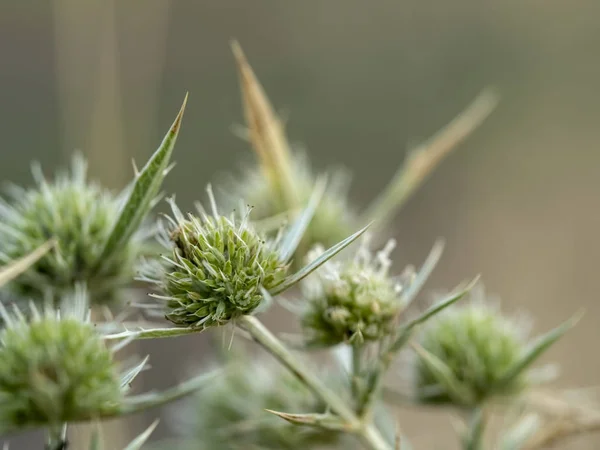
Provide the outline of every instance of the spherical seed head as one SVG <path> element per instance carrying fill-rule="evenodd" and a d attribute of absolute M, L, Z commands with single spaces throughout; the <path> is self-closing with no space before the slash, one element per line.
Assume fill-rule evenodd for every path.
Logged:
<path fill-rule="evenodd" d="M 262 289 L 268 290 L 281 282 L 287 272 L 287 265 L 280 260 L 273 243 L 265 241 L 248 222 L 247 215 L 239 221 L 216 214 L 212 217 L 205 214 L 200 218 L 190 214 L 186 219 L 173 204 L 175 219 L 170 230 L 166 230 L 165 244 L 171 247 L 171 253 L 161 277 L 148 273 L 146 279 L 160 285 L 166 299 L 167 319 L 180 326 L 206 327 L 224 324 L 241 315 L 250 314 L 260 305 L 264 298 Z"/>
<path fill-rule="evenodd" d="M 309 344 L 319 346 L 330 346 L 345 342 L 353 344 L 361 344 L 366 341 L 376 341 L 390 334 L 396 325 L 396 321 L 402 309 L 402 303 L 398 297 L 402 286 L 387 274 L 391 263 L 388 256 L 394 245 L 391 241 L 383 250 L 374 255 L 368 250 L 368 239 L 365 239 L 355 258 L 340 262 L 327 262 L 322 269 L 308 279 L 303 285 L 305 295 L 307 302 L 302 318 L 303 327 L 309 337 Z M 309 257 L 313 258 L 322 253 L 322 249 L 317 247 Z"/>
<path fill-rule="evenodd" d="M 509 383 L 498 388 L 498 382 L 523 355 L 526 349 L 525 334 L 515 321 L 502 316 L 496 308 L 482 302 L 473 302 L 443 312 L 426 323 L 417 340 L 419 345 L 446 365 L 467 395 L 463 398 L 459 398 L 443 388 L 443 384 L 422 358 L 416 358 L 414 365 L 413 383 L 416 393 L 421 401 L 431 403 L 451 403 L 463 407 L 473 406 L 493 395 L 508 395 L 517 393 L 526 386 L 525 376 L 518 376 Z"/>
<path fill-rule="evenodd" d="M 92 419 L 114 411 L 121 404 L 122 394 L 119 379 L 111 354 L 95 331 L 92 325 L 74 317 L 61 318 L 55 315 L 34 313 L 30 323 L 21 318 L 4 318 L 7 325 L 0 333 L 0 403 L 0 428 L 9 429 L 33 426 L 58 425 L 66 422 Z"/>
<path fill-rule="evenodd" d="M 299 205 L 306 205 L 313 193 L 317 178 L 312 171 L 304 154 L 297 152 L 292 160 L 292 184 L 296 190 L 298 205 L 287 204 L 283 195 L 278 195 L 271 181 L 259 167 L 252 167 L 247 169 L 241 178 L 236 178 L 231 184 L 231 190 L 228 200 L 232 207 L 237 207 L 238 198 L 243 198 L 254 207 L 253 212 L 253 220 L 268 219 L 289 212 Z M 321 244 L 328 248 L 344 239 L 355 231 L 356 218 L 348 202 L 347 191 L 349 177 L 342 170 L 332 172 L 323 196 L 307 229 L 297 255 L 296 261 L 302 261 L 306 251 L 316 244 Z"/>
<path fill-rule="evenodd" d="M 82 282 L 86 284 L 93 303 L 108 303 L 117 299 L 118 289 L 131 280 L 134 272 L 133 267 L 139 251 L 139 239 L 130 240 L 108 261 L 97 264 L 107 238 L 119 213 L 120 202 L 109 192 L 96 185 L 86 182 L 86 166 L 83 158 L 75 156 L 72 173 L 61 174 L 52 182 L 46 181 L 38 170 L 35 171 L 37 186 L 30 189 L 13 188 L 11 202 L 0 202 L 0 215 L 3 225 L 0 229 L 0 262 L 5 263 L 28 254 L 51 238 L 56 240 L 55 247 L 10 285 L 18 296 L 37 300 L 52 297 L 57 301 L 76 284 Z"/>
<path fill-rule="evenodd" d="M 180 412 L 175 419 L 182 431 L 190 437 L 191 448 L 198 448 L 231 450 L 240 448 L 240 443 L 244 443 L 245 448 L 258 448 L 271 450 L 313 448 L 339 443 L 342 438 L 341 433 L 309 427 L 300 428 L 264 410 L 267 409 L 283 412 L 296 413 L 322 413 L 326 411 L 326 405 L 318 401 L 310 391 L 290 373 L 261 358 L 253 360 L 246 355 L 237 353 L 229 358 L 230 362 L 224 365 L 222 375 L 212 383 L 210 389 L 203 390 L 189 400 L 189 407 Z"/>

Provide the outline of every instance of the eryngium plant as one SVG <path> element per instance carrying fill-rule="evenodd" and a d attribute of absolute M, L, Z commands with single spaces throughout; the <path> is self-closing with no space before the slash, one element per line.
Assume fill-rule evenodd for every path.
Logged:
<path fill-rule="evenodd" d="M 301 317 L 302 325 L 310 346 L 332 346 L 343 342 L 359 345 L 365 342 L 374 342 L 391 335 L 398 322 L 398 317 L 404 307 L 400 294 L 403 288 L 404 280 L 391 277 L 388 272 L 391 265 L 389 256 L 395 245 L 393 239 L 381 250 L 374 254 L 369 250 L 369 239 L 365 238 L 352 259 L 327 261 L 321 270 L 307 278 L 302 284 L 305 306 Z M 308 254 L 309 260 L 317 257 L 325 250 L 318 246 Z M 406 280 L 406 284 L 412 280 L 410 275 Z"/>
<path fill-rule="evenodd" d="M 92 304 L 106 304 L 116 299 L 121 288 L 130 283 L 135 270 L 134 266 L 142 250 L 142 239 L 145 234 L 142 223 L 155 202 L 163 179 L 168 171 L 170 159 L 178 133 L 186 101 L 160 146 L 140 172 L 136 172 L 134 181 L 120 194 L 116 196 L 96 184 L 88 182 L 86 178 L 86 164 L 81 156 L 74 156 L 71 173 L 61 173 L 52 181 L 46 180 L 38 166 L 33 167 L 37 186 L 28 189 L 12 186 L 10 200 L 0 200 L 0 264 L 7 264 L 30 253 L 48 240 L 53 240 L 54 247 L 9 284 L 14 297 L 23 297 L 37 302 L 50 299 L 56 304 L 78 284 L 83 284 L 89 293 Z"/>
<path fill-rule="evenodd" d="M 286 232 L 281 232 L 274 240 L 262 235 L 249 220 L 250 209 L 236 218 L 235 211 L 230 217 L 220 216 L 210 186 L 208 190 L 213 215 L 209 215 L 199 206 L 198 216 L 191 214 L 184 216 L 172 200 L 173 218 L 169 218 L 168 225 L 161 230 L 160 241 L 171 254 L 164 256 L 165 264 L 149 264 L 143 272 L 141 279 L 156 285 L 162 293 L 155 298 L 164 300 L 166 305 L 166 318 L 178 326 L 204 328 L 225 324 L 239 316 L 251 314 L 270 296 L 288 289 L 356 239 L 364 229 L 346 239 L 330 249 L 313 262 L 294 274 L 288 274 L 290 260 L 320 200 L 324 185 L 314 191 L 308 206 L 298 219 Z"/>
<path fill-rule="evenodd" d="M 260 448 L 266 450 L 287 450 L 319 448 L 336 444 L 343 440 L 343 434 L 338 431 L 316 428 L 300 428 L 281 419 L 268 411 L 293 411 L 297 413 L 325 412 L 327 406 L 316 398 L 299 380 L 279 366 L 274 365 L 272 360 L 261 358 L 252 358 L 241 352 L 234 352 L 228 356 L 221 375 L 204 391 L 190 399 L 186 408 L 179 410 L 174 418 L 183 435 L 187 444 L 184 448 L 205 449 L 240 450 L 248 448 Z"/>
<path fill-rule="evenodd" d="M 481 405 L 494 397 L 508 397 L 518 395 L 535 380 L 528 369 L 531 364 L 565 332 L 573 325 L 573 321 L 566 322 L 532 343 L 528 342 L 526 330 L 515 320 L 502 315 L 498 309 L 481 297 L 483 291 L 479 291 L 478 296 L 465 305 L 450 308 L 427 322 L 418 337 L 415 347 L 417 356 L 413 369 L 414 390 L 419 402 L 450 404 L 460 407 L 473 408 Z"/>

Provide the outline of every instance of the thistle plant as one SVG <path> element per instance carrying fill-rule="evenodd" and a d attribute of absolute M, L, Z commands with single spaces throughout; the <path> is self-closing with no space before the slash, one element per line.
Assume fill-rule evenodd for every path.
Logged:
<path fill-rule="evenodd" d="M 194 213 L 184 214 L 170 198 L 171 214 L 155 224 L 163 255 L 150 251 L 144 240 L 151 225 L 147 217 L 159 196 L 180 127 L 185 103 L 157 151 L 120 196 L 86 180 L 84 160 L 76 156 L 71 171 L 48 180 L 35 168 L 36 188 L 11 188 L 10 200 L 0 201 L 0 287 L 15 306 L 0 305 L 4 327 L 0 333 L 0 432 L 14 432 L 36 426 L 47 429 L 47 450 L 66 450 L 68 424 L 123 416 L 190 396 L 181 425 L 186 429 L 176 448 L 350 448 L 355 444 L 371 450 L 407 449 L 408 445 L 389 411 L 395 398 L 412 405 L 447 406 L 465 416 L 467 425 L 461 441 L 465 450 L 484 449 L 484 430 L 493 407 L 509 408 L 527 401 L 535 385 L 531 365 L 576 322 L 572 319 L 531 343 L 514 321 L 501 315 L 486 299 L 460 305 L 476 284 L 477 276 L 424 309 L 416 300 L 440 259 L 443 245 L 438 240 L 420 268 L 392 275 L 393 240 L 374 251 L 366 235 L 359 246 L 351 245 L 369 229 L 376 241 L 385 242 L 385 228 L 402 205 L 457 143 L 465 139 L 492 111 L 497 97 L 487 90 L 468 109 L 431 140 L 411 153 L 384 191 L 362 212 L 349 201 L 344 172 L 315 175 L 307 158 L 291 151 L 280 119 L 275 114 L 239 46 L 233 44 L 242 86 L 248 137 L 260 160 L 236 186 L 219 185 L 219 192 L 229 192 L 224 208 L 219 208 L 209 185 L 209 212 L 199 205 Z M 125 370 L 116 353 L 135 339 L 167 338 L 212 330 L 229 324 L 275 358 L 250 360 L 245 352 L 231 352 L 221 370 L 203 372 L 167 390 L 132 396 L 128 386 L 147 365 L 147 358 Z M 116 302 L 131 284 L 133 275 L 153 288 L 150 304 L 132 300 L 131 305 L 159 313 L 149 321 L 120 314 L 110 320 L 93 321 L 91 308 Z M 290 305 L 299 312 L 300 346 L 274 335 L 262 322 L 259 315 L 278 303 Z M 411 372 L 410 392 L 398 397 L 384 382 L 401 353 L 413 355 L 403 370 Z M 499 439 L 502 450 L 526 449 L 536 428 L 520 422 Z M 317 348 L 343 363 L 317 371 L 308 351 Z M 154 429 L 154 423 L 125 449 L 138 450 Z M 95 433 L 88 448 L 101 449 L 101 438 Z M 230 347 L 238 345 L 232 332 Z"/>

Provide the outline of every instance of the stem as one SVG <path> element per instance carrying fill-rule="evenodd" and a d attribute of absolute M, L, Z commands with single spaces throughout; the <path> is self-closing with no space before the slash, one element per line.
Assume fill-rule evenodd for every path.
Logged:
<path fill-rule="evenodd" d="M 469 426 L 463 442 L 463 446 L 464 450 L 483 450 L 483 435 L 486 422 L 484 414 L 483 408 L 480 406 L 473 409 L 470 414 Z"/>
<path fill-rule="evenodd" d="M 352 377 L 351 384 L 352 394 L 357 404 L 357 409 L 360 408 L 360 400 L 362 395 L 361 382 L 361 366 L 363 350 L 363 346 L 352 345 Z"/>
<path fill-rule="evenodd" d="M 276 358 L 316 395 L 328 405 L 334 413 L 347 422 L 351 430 L 359 436 L 367 448 L 373 450 L 390 450 L 390 446 L 372 424 L 363 424 L 348 405 L 334 392 L 324 385 L 318 377 L 306 369 L 305 365 L 289 352 L 287 348 L 255 317 L 246 315 L 239 318 L 237 324 L 251 335 L 253 339 Z"/>
<path fill-rule="evenodd" d="M 53 426 L 48 429 L 47 440 L 45 448 L 47 450 L 67 450 L 68 444 L 66 437 L 67 429 L 67 425 L 66 423 L 59 426 Z"/>

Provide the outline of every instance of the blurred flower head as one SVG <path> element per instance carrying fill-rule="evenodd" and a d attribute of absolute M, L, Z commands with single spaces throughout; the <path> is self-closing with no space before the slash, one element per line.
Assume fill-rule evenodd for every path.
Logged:
<path fill-rule="evenodd" d="M 122 201 L 103 188 L 86 180 L 87 164 L 81 155 L 74 155 L 71 172 L 59 173 L 53 181 L 48 181 L 36 165 L 33 170 L 37 185 L 28 189 L 12 186 L 9 200 L 0 200 L 0 263 L 5 264 L 30 253 L 50 239 L 55 239 L 54 248 L 35 263 L 29 269 L 9 285 L 14 295 L 38 301 L 50 298 L 57 301 L 69 293 L 75 284 L 85 283 L 93 304 L 113 302 L 118 296 L 118 290 L 131 281 L 134 273 L 134 266 L 141 247 L 141 232 L 136 235 L 105 261 L 99 261 L 107 239 L 118 216 Z"/>

